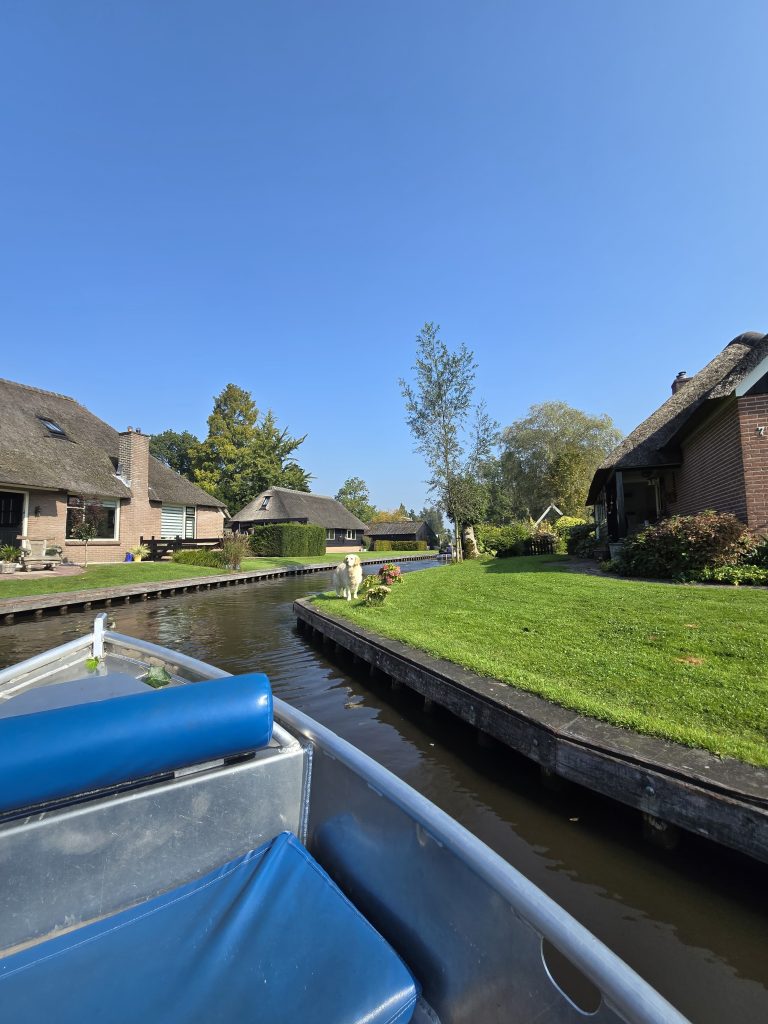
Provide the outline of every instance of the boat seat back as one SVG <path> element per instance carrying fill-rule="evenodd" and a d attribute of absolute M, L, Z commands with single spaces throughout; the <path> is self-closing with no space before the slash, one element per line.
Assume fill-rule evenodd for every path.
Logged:
<path fill-rule="evenodd" d="M 212 1021 L 298 1021 L 309 1024 L 343 1021 L 353 1024 L 404 1024 L 411 1019 L 419 992 L 404 963 L 342 893 L 294 836 L 285 832 L 271 842 L 157 898 L 0 957 L 0 1003 L 7 1018 L 17 1024 L 54 1020 L 59 1024 L 78 1024 L 92 1019 L 117 1024 L 138 1021 L 162 1021 L 166 1024 L 208 1024 Z"/>
<path fill-rule="evenodd" d="M 143 692 L 82 704 L 0 719 L 0 814 L 123 786 L 180 769 L 256 750 L 270 743 L 273 725 L 272 692 L 266 675 L 250 674 Z"/>

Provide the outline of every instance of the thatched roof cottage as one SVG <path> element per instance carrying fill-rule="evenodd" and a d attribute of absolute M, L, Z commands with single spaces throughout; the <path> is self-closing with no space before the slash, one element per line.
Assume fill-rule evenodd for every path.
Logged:
<path fill-rule="evenodd" d="M 212 538 L 222 536 L 225 511 L 223 503 L 149 455 L 149 436 L 130 428 L 120 433 L 70 397 L 7 380 L 0 380 L 0 544 L 16 544 L 23 536 L 61 546 L 66 559 L 77 562 L 83 555 L 83 544 L 71 535 L 85 504 L 101 507 L 98 537 L 89 543 L 89 561 L 100 562 L 122 561 L 127 551 L 139 543 L 140 538 Z"/>
<path fill-rule="evenodd" d="M 748 332 L 737 337 L 692 378 L 681 371 L 672 383 L 672 395 L 619 445 L 595 472 L 586 504 L 594 505 L 599 538 L 615 541 L 662 517 L 675 514 L 694 514 L 708 509 L 733 513 L 755 531 L 768 530 L 768 335 Z"/>
<path fill-rule="evenodd" d="M 362 539 L 366 525 L 350 512 L 338 501 L 329 497 L 282 487 L 271 487 L 261 493 L 231 518 L 231 528 L 244 532 L 256 525 L 293 522 L 325 527 L 326 533 L 326 550 L 337 552 L 356 552 L 362 550 Z"/>

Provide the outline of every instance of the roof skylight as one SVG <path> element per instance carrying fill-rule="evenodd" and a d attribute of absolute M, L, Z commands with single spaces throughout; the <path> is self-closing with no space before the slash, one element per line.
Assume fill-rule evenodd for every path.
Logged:
<path fill-rule="evenodd" d="M 61 437 L 66 437 L 65 431 L 54 421 L 42 416 L 37 417 L 47 429 L 51 435 Z"/>

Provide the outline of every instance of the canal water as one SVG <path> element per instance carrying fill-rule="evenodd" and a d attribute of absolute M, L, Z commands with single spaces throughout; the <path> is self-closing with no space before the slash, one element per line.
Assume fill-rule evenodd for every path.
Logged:
<path fill-rule="evenodd" d="M 437 709 L 427 714 L 413 694 L 371 680 L 346 663 L 332 663 L 297 633 L 291 608 L 293 600 L 330 587 L 330 574 L 323 573 L 118 606 L 110 610 L 119 630 L 181 651 L 235 673 L 261 669 L 269 675 L 276 695 L 312 716 L 375 758 L 466 826 L 570 912 L 632 966 L 696 1024 L 767 1024 L 768 1012 L 768 868 L 687 835 L 678 851 L 663 852 L 642 841 L 638 814 L 571 786 L 556 791 L 543 785 L 534 766 L 503 749 L 479 747 L 474 732 Z M 4 667 L 90 630 L 93 612 L 24 621 L 0 628 L 0 667 Z M 421 569 L 429 563 L 402 564 L 404 570 Z"/>

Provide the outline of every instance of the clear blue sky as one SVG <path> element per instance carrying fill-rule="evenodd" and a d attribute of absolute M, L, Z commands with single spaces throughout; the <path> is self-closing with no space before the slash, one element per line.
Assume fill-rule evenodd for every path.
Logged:
<path fill-rule="evenodd" d="M 627 431 L 661 402 L 677 370 L 694 372 L 741 330 L 768 330 L 768 99 L 765 70 L 768 8 L 764 0 L 465 2 L 421 0 L 227 0 L 0 0 L 0 376 L 71 394 L 118 428 L 189 429 L 202 436 L 213 397 L 228 381 L 239 383 L 295 433 L 309 433 L 300 457 L 320 493 L 333 493 L 348 475 L 365 477 L 378 505 L 423 504 L 425 469 L 411 450 L 397 380 L 413 364 L 415 335 L 425 320 L 437 321 L 448 344 L 468 343 L 479 361 L 478 390 L 504 425 L 538 401 L 558 398 L 591 412 L 607 412 Z"/>

